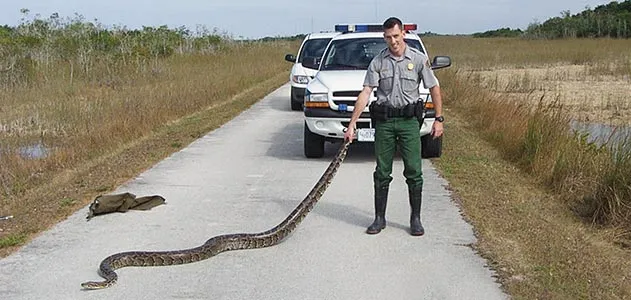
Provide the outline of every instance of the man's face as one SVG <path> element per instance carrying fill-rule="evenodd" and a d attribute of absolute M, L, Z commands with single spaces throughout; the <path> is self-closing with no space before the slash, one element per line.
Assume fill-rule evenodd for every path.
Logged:
<path fill-rule="evenodd" d="M 390 50 L 393 54 L 398 55 L 402 55 L 405 45 L 404 39 L 405 33 L 397 24 L 392 28 L 384 30 L 384 38 L 387 43 Z"/>

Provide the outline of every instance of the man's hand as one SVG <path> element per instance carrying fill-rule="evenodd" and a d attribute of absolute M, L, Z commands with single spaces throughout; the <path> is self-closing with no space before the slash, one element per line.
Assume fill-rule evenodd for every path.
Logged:
<path fill-rule="evenodd" d="M 443 124 L 442 122 L 434 121 L 433 124 L 431 132 L 431 135 L 435 138 L 436 138 L 440 137 L 443 133 Z"/>
<path fill-rule="evenodd" d="M 349 126 L 346 130 L 344 134 L 344 139 L 345 141 L 349 141 L 351 143 L 353 142 L 354 134 L 354 126 L 349 125 Z"/>

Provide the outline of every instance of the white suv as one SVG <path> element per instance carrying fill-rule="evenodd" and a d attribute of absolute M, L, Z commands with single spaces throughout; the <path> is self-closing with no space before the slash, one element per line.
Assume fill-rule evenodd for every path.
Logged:
<path fill-rule="evenodd" d="M 311 158 L 323 157 L 325 141 L 338 142 L 343 140 L 344 130 L 349 124 L 356 99 L 362 89 L 367 68 L 373 57 L 388 46 L 384 39 L 381 25 L 374 25 L 337 25 L 335 30 L 344 32 L 332 38 L 321 60 L 309 58 L 302 61 L 304 67 L 318 70 L 314 79 L 309 82 L 306 87 L 304 102 L 304 156 Z M 425 104 L 425 116 L 424 121 L 420 128 L 423 158 L 440 157 L 442 148 L 442 138 L 434 139 L 429 135 L 434 121 L 435 113 L 429 92 L 421 83 L 419 87 L 421 99 Z M 374 130 L 367 105 L 357 122 L 357 139 L 361 142 L 374 142 Z M 419 36 L 411 31 L 416 29 L 416 24 L 404 24 L 405 40 L 408 45 L 428 54 Z M 432 68 L 437 69 L 451 66 L 451 59 L 447 56 L 435 56 L 432 62 Z M 371 102 L 377 99 L 374 92 L 370 97 Z"/>
<path fill-rule="evenodd" d="M 288 54 L 285 56 L 285 60 L 294 63 L 290 75 L 291 92 L 290 97 L 291 110 L 302 110 L 306 85 L 315 75 L 317 68 L 307 67 L 303 66 L 302 61 L 307 57 L 315 58 L 319 61 L 323 54 L 326 47 L 331 39 L 341 33 L 336 32 L 309 33 L 304 39 L 298 51 L 298 55 Z"/>

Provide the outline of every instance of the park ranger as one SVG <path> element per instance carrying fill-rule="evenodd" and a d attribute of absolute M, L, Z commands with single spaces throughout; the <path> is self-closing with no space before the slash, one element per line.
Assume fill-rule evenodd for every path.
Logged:
<path fill-rule="evenodd" d="M 367 234 L 376 234 L 386 227 L 385 215 L 394 154 L 398 144 L 404 165 L 403 175 L 405 175 L 411 209 L 410 226 L 410 234 L 416 236 L 424 235 L 424 230 L 420 218 L 423 181 L 421 160 L 420 123 L 423 109 L 418 88 L 421 81 L 430 91 L 436 114 L 436 120 L 433 124 L 431 135 L 435 138 L 440 137 L 443 133 L 442 99 L 438 82 L 431 68 L 428 57 L 418 50 L 408 46 L 404 40 L 405 34 L 402 23 L 398 18 L 390 17 L 383 24 L 384 37 L 388 47 L 374 57 L 369 66 L 365 77 L 363 89 L 356 100 L 352 117 L 344 136 L 345 140 L 353 142 L 357 120 L 368 103 L 370 95 L 375 87 L 377 88 L 376 99 L 369 107 L 375 130 L 375 144 L 376 168 L 373 174 L 375 215 L 375 220 L 367 229 Z"/>

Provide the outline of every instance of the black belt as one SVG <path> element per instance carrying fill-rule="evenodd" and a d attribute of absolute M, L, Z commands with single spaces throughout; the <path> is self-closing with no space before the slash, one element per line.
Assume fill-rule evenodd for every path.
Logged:
<path fill-rule="evenodd" d="M 414 117 L 414 110 L 412 107 L 408 107 L 398 108 L 388 107 L 387 112 L 386 112 L 388 117 Z"/>
<path fill-rule="evenodd" d="M 375 121 L 385 121 L 389 118 L 399 118 L 397 117 L 409 118 L 422 116 L 422 105 L 419 105 L 419 103 L 412 103 L 400 108 L 388 107 L 383 105 L 379 105 L 374 102 L 369 107 L 371 118 Z"/>
<path fill-rule="evenodd" d="M 404 111 L 402 109 L 398 108 L 388 108 L 387 112 L 387 116 L 390 117 L 405 117 Z"/>

